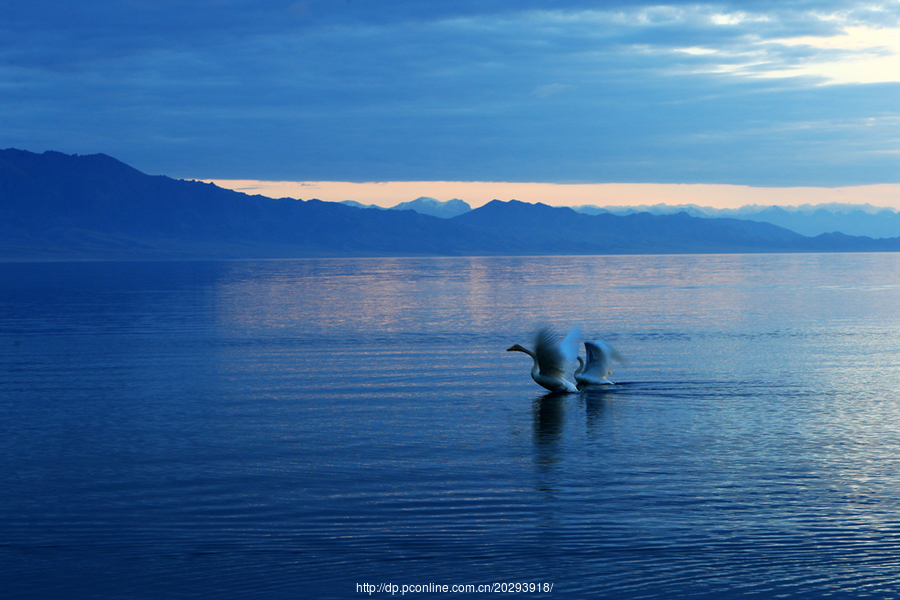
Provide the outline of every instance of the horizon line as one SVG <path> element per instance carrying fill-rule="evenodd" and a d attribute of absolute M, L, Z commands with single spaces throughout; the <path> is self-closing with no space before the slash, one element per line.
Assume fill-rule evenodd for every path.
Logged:
<path fill-rule="evenodd" d="M 475 209 L 495 199 L 547 204 L 551 206 L 588 206 L 625 207 L 664 205 L 676 206 L 685 205 L 721 209 L 736 209 L 748 206 L 793 206 L 829 204 L 869 205 L 875 207 L 900 210 L 900 183 L 887 183 L 832 187 L 799 186 L 765 187 L 731 184 L 678 183 L 586 183 L 409 181 L 379 182 L 301 181 L 234 180 L 227 179 L 197 179 L 226 189 L 275 198 L 315 199 L 332 202 L 351 201 L 388 208 L 423 197 L 444 201 L 459 198 Z"/>

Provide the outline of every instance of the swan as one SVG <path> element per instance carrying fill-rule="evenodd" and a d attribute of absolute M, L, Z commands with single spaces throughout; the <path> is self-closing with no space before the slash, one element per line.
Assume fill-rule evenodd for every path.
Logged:
<path fill-rule="evenodd" d="M 544 328 L 537 333 L 535 340 L 535 347 L 534 352 L 516 343 L 506 351 L 518 351 L 530 355 L 534 362 L 531 374 L 534 381 L 551 392 L 568 392 L 575 393 L 579 392 L 575 383 L 567 377 L 569 366 L 576 357 L 577 353 L 577 339 L 580 335 L 580 331 L 576 327 L 560 342 L 558 336 L 548 329 Z"/>
<path fill-rule="evenodd" d="M 586 363 L 579 355 L 577 359 L 579 366 L 574 375 L 575 379 L 580 386 L 603 385 L 610 385 L 615 383 L 607 378 L 612 372 L 611 365 L 612 360 L 623 361 L 621 355 L 611 347 L 602 341 L 585 341 Z"/>

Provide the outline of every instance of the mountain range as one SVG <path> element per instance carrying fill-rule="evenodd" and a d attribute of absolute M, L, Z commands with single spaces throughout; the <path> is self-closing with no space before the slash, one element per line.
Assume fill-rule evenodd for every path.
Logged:
<path fill-rule="evenodd" d="M 694 205 L 681 205 L 675 206 L 662 204 L 646 206 L 582 206 L 572 207 L 576 211 L 593 215 L 607 213 L 622 215 L 644 212 L 655 214 L 674 214 L 680 212 L 703 218 L 733 218 L 771 223 L 807 236 L 815 236 L 824 233 L 838 232 L 849 235 L 879 238 L 900 237 L 900 214 L 890 209 L 871 206 L 831 203 L 793 207 L 765 206 L 750 205 L 735 209 L 719 209 Z"/>
<path fill-rule="evenodd" d="M 421 197 L 409 209 L 383 210 L 315 200 L 275 199 L 227 190 L 208 183 L 147 175 L 107 155 L 69 155 L 50 151 L 39 154 L 14 149 L 0 150 L 0 260 L 16 260 L 268 258 L 272 257 L 580 254 L 889 251 L 900 251 L 900 238 L 875 239 L 831 233 L 810 237 L 773 224 L 744 219 L 643 212 L 586 214 L 568 208 L 496 200 L 473 210 L 454 202 L 455 216 L 441 217 L 417 212 L 416 208 L 440 209 L 442 203 Z"/>
<path fill-rule="evenodd" d="M 723 209 L 693 205 L 676 205 L 604 206 L 586 205 L 570 207 L 577 212 L 590 215 L 609 213 L 622 216 L 642 212 L 659 215 L 683 213 L 702 218 L 730 218 L 770 223 L 807 236 L 838 232 L 848 235 L 878 238 L 900 237 L 900 213 L 890 209 L 866 205 L 828 203 L 795 207 L 747 205 L 736 209 Z M 443 218 L 451 218 L 472 210 L 468 204 L 459 199 L 442 202 L 430 197 L 420 197 L 415 200 L 398 204 L 388 210 L 413 210 L 420 213 Z M 347 199 L 344 204 L 364 208 L 382 208 L 375 205 L 366 205 Z"/>
<path fill-rule="evenodd" d="M 453 199 L 448 201 L 442 202 L 430 197 L 420 197 L 412 201 L 400 203 L 386 210 L 412 210 L 419 213 L 442 218 L 451 218 L 463 214 L 472 210 L 470 205 L 462 200 L 458 199 Z M 367 205 L 351 200 L 346 200 L 341 203 L 358 208 L 365 208 L 384 209 L 376 205 Z"/>

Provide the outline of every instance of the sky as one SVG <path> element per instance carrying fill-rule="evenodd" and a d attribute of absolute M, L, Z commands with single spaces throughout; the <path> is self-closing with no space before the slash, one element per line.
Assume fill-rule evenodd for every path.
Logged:
<path fill-rule="evenodd" d="M 45 0 L 0 0 L 0 147 L 79 154 L 106 153 L 148 174 L 203 180 L 275 196 L 353 200 L 388 205 L 426 195 L 443 201 L 457 196 L 476 206 L 492 198 L 567 204 L 625 205 L 663 202 L 712 206 L 738 202 L 766 204 L 845 200 L 900 207 L 900 0 L 861 2 L 842 0 L 754 0 L 718 3 L 560 0 L 306 0 L 99 0 L 67 3 Z"/>
<path fill-rule="evenodd" d="M 577 206 L 624 207 L 651 206 L 660 204 L 735 209 L 750 206 L 817 206 L 822 204 L 863 205 L 900 210 L 900 184 L 881 184 L 826 188 L 822 187 L 758 187 L 723 184 L 610 183 L 584 184 L 489 182 L 450 182 L 430 181 L 408 182 L 286 182 L 243 180 L 205 180 L 219 186 L 253 195 L 281 198 L 316 199 L 335 202 L 364 198 L 364 204 L 391 207 L 423 196 L 443 201 L 455 198 L 463 199 L 474 209 L 496 199 L 548 204 L 552 206 Z"/>

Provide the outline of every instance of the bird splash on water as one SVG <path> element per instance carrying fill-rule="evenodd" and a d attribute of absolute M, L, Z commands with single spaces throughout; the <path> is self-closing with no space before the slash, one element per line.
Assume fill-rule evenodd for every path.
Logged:
<path fill-rule="evenodd" d="M 576 328 L 572 329 L 562 341 L 551 330 L 544 328 L 539 331 L 535 337 L 534 350 L 530 350 L 518 344 L 512 346 L 506 351 L 520 351 L 532 357 L 534 363 L 531 371 L 531 375 L 534 381 L 551 392 L 570 392 L 575 393 L 579 391 L 575 382 L 569 378 L 570 369 L 577 357 L 578 350 L 577 341 L 580 336 L 580 331 Z"/>

